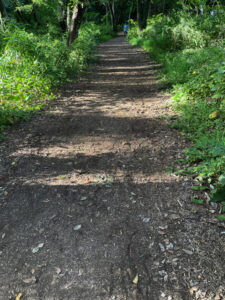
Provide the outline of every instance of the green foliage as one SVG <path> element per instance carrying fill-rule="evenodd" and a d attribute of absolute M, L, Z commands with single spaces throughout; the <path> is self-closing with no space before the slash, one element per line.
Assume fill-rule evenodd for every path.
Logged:
<path fill-rule="evenodd" d="M 52 88 L 56 88 L 64 82 L 68 81 L 69 78 L 80 75 L 87 66 L 92 58 L 92 54 L 96 45 L 101 39 L 101 27 L 91 23 L 85 23 L 81 28 L 79 37 L 69 49 L 66 44 L 66 34 L 60 38 L 55 38 L 48 34 L 42 35 L 28 32 L 24 29 L 12 24 L 8 26 L 6 31 L 1 33 L 4 37 L 4 45 L 0 59 L 0 130 L 2 130 L 7 126 L 14 123 L 15 121 L 27 119 L 34 112 L 41 109 L 48 99 L 53 97 L 51 92 Z M 110 32 L 103 28 L 103 32 Z"/>
<path fill-rule="evenodd" d="M 150 20 L 145 30 L 137 35 L 136 25 L 134 22 L 128 37 L 131 43 L 140 46 L 152 55 L 162 66 L 160 73 L 165 84 L 173 87 L 173 96 L 174 109 L 178 114 L 178 118 L 172 125 L 178 128 L 185 132 L 192 142 L 192 147 L 186 150 L 186 159 L 183 163 L 187 166 L 187 172 L 206 181 L 212 182 L 216 185 L 219 184 L 216 190 L 224 192 L 222 184 L 218 180 L 222 174 L 225 174 L 225 64 L 225 47 L 224 32 L 225 10 L 221 7 L 215 8 L 215 17 L 211 17 L 209 14 L 210 7 L 205 6 L 206 15 L 201 15 L 197 16 L 187 11 L 177 12 L 167 16 L 157 15 Z"/>
<path fill-rule="evenodd" d="M 197 198 L 192 198 L 191 202 L 192 200 L 192 204 L 193 203 L 201 205 L 203 204 L 203 200 L 195 199 Z"/>

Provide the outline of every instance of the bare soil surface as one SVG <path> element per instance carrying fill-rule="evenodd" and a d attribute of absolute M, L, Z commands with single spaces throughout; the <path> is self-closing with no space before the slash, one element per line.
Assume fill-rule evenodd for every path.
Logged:
<path fill-rule="evenodd" d="M 214 300 L 225 299 L 224 254 L 224 228 L 219 227 L 214 211 L 191 204 L 191 197 L 198 196 L 192 189 L 192 182 L 188 179 L 168 173 L 168 169 L 180 158 L 187 143 L 179 132 L 170 128 L 169 123 L 163 116 L 172 114 L 168 105 L 168 97 L 162 94 L 155 73 L 158 66 L 150 62 L 144 53 L 128 44 L 122 36 L 99 46 L 100 63 L 82 81 L 67 86 L 54 106 L 48 111 L 43 112 L 32 119 L 9 130 L 7 140 L 1 141 L 0 192 L 0 299 L 42 300 L 107 300 L 210 299 Z"/>

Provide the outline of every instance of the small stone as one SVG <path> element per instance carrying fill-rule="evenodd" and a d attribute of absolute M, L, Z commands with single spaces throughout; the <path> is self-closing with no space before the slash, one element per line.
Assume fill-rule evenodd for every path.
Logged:
<path fill-rule="evenodd" d="M 166 233 L 163 231 L 159 231 L 157 232 L 161 235 L 165 235 Z"/>
<path fill-rule="evenodd" d="M 210 205 L 215 209 L 217 209 L 218 205 L 218 204 L 214 202 L 210 202 Z"/>
<path fill-rule="evenodd" d="M 162 230 L 167 230 L 168 228 L 167 224 L 166 226 L 159 226 L 158 228 Z"/>
<path fill-rule="evenodd" d="M 184 252 L 189 255 L 193 255 L 193 252 L 189 250 L 183 249 Z"/>
<path fill-rule="evenodd" d="M 56 269 L 56 273 L 58 276 L 61 272 L 61 269 L 57 267 L 54 269 Z"/>
<path fill-rule="evenodd" d="M 190 286 L 193 287 L 198 285 L 198 282 L 193 282 L 191 279 L 190 282 Z"/>
<path fill-rule="evenodd" d="M 165 246 L 164 248 L 163 244 L 159 243 L 160 250 L 163 252 L 165 251 Z"/>
<path fill-rule="evenodd" d="M 172 250 L 174 247 L 172 243 L 170 243 L 166 245 L 166 249 L 168 250 Z"/>
<path fill-rule="evenodd" d="M 181 219 L 180 218 L 180 216 L 176 214 L 172 214 L 171 216 L 170 214 L 170 218 L 173 220 Z"/>
<path fill-rule="evenodd" d="M 168 280 L 168 275 L 167 273 L 164 277 L 164 282 L 167 282 Z"/>
<path fill-rule="evenodd" d="M 80 230 L 82 226 L 79 224 L 80 225 L 76 225 L 73 229 L 75 230 L 73 231 L 77 231 Z"/>
<path fill-rule="evenodd" d="M 143 218 L 143 222 L 146 223 L 148 223 L 150 220 L 150 218 Z"/>
<path fill-rule="evenodd" d="M 175 258 L 171 261 L 176 262 L 178 261 L 178 258 Z"/>
<path fill-rule="evenodd" d="M 31 278 L 24 279 L 23 282 L 27 284 L 32 284 L 36 283 L 37 279 L 36 281 L 36 277 L 32 276 Z"/>
<path fill-rule="evenodd" d="M 79 276 L 83 275 L 84 271 L 81 267 L 81 269 L 79 269 L 78 277 Z"/>

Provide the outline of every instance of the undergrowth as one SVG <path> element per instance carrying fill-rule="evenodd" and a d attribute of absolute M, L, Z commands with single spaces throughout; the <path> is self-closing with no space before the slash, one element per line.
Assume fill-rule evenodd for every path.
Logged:
<path fill-rule="evenodd" d="M 142 33 L 137 34 L 137 25 L 134 21 L 128 36 L 128 40 L 133 44 L 143 48 L 147 52 L 162 65 L 160 72 L 162 80 L 167 87 L 172 87 L 173 99 L 173 106 L 178 116 L 172 126 L 184 131 L 192 142 L 192 147 L 185 150 L 186 154 L 186 158 L 183 162 L 186 167 L 184 173 L 191 175 L 198 179 L 200 185 L 207 185 L 211 192 L 211 197 L 214 201 L 218 201 L 224 203 L 225 199 L 225 87 L 225 9 L 218 5 L 213 18 L 209 13 L 198 16 L 191 12 L 184 12 L 174 13 L 169 16 L 158 15 L 149 20 L 146 28 Z M 205 12 L 211 9 L 206 7 Z M 220 195 L 223 190 L 223 196 Z"/>
<path fill-rule="evenodd" d="M 20 120 L 25 120 L 30 117 L 33 113 L 39 110 L 53 97 L 52 90 L 56 90 L 58 87 L 72 78 L 77 77 L 85 70 L 93 58 L 93 51 L 98 43 L 112 38 L 113 34 L 110 28 L 97 25 L 93 23 L 86 23 L 81 27 L 79 37 L 69 49 L 66 44 L 67 40 L 67 36 L 47 33 L 41 34 L 36 31 L 32 32 L 12 21 L 13 22 L 7 24 L 6 29 L 2 28 L 0 30 L 1 45 L 0 52 L 0 133 L 8 126 Z"/>

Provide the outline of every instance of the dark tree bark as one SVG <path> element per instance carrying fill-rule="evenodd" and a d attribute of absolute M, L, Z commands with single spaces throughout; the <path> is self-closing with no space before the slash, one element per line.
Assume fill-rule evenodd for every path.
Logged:
<path fill-rule="evenodd" d="M 115 11 L 115 3 L 113 0 L 112 3 L 108 3 L 108 8 L 110 13 L 112 26 L 114 32 L 116 32 L 117 28 L 116 20 Z"/>
<path fill-rule="evenodd" d="M 146 21 L 148 16 L 148 7 L 150 0 L 137 0 L 137 16 L 138 30 L 139 32 L 143 30 L 144 29 L 146 25 Z"/>
<path fill-rule="evenodd" d="M 128 20 L 132 19 L 131 18 L 131 17 L 133 10 L 133 0 L 130 5 L 129 16 Z"/>
<path fill-rule="evenodd" d="M 137 19 L 138 27 L 138 31 L 142 31 L 143 27 L 142 29 L 142 2 L 141 0 L 137 0 Z"/>
<path fill-rule="evenodd" d="M 67 45 L 70 46 L 74 41 L 78 37 L 79 33 L 80 26 L 82 21 L 85 10 L 87 6 L 87 0 L 79 0 L 81 1 L 75 3 L 71 20 L 69 28 L 69 32 L 68 36 Z"/>
<path fill-rule="evenodd" d="M 10 2 L 13 8 L 14 8 L 14 12 L 16 19 L 20 22 L 26 23 L 27 22 L 23 15 L 22 14 L 18 9 L 17 11 L 17 2 L 14 0 L 10 0 Z"/>
<path fill-rule="evenodd" d="M 69 26 L 67 26 L 67 9 L 69 8 L 68 5 L 68 0 L 64 1 L 63 1 L 62 5 L 60 7 L 60 19 L 59 24 L 62 31 L 64 34 L 66 31 L 68 27 L 69 29 Z M 69 17 L 71 16 L 68 13 Z"/>
<path fill-rule="evenodd" d="M 152 15 L 152 4 L 153 3 L 149 2 L 148 15 L 148 19 L 150 19 Z"/>
<path fill-rule="evenodd" d="M 2 16 L 2 17 L 6 17 L 7 15 L 6 8 L 5 7 L 4 0 L 0 0 L 0 12 Z"/>

